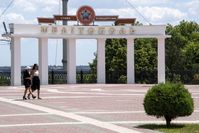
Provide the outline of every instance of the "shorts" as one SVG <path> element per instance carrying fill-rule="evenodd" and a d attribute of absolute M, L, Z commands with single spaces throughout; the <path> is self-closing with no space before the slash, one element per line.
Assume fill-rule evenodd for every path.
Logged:
<path fill-rule="evenodd" d="M 29 79 L 24 79 L 24 82 L 25 88 L 29 88 L 31 85 L 31 80 Z"/>

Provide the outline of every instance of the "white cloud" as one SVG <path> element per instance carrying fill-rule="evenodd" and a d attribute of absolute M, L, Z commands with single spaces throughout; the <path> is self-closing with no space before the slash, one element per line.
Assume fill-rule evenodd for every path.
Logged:
<path fill-rule="evenodd" d="M 10 14 L 5 15 L 2 20 L 6 21 L 8 23 L 13 23 L 24 24 L 28 24 L 35 23 L 36 19 L 32 20 L 26 20 L 23 16 L 22 14 L 12 13 L 8 13 Z"/>
<path fill-rule="evenodd" d="M 33 2 L 25 0 L 18 0 L 13 3 L 16 5 L 13 5 L 17 8 L 20 8 L 18 9 L 28 12 L 26 11 L 31 12 L 37 11 L 36 10 L 36 6 Z"/>
<path fill-rule="evenodd" d="M 149 22 L 145 22 L 142 17 L 143 15 L 150 23 L 155 24 L 161 24 L 174 23 L 174 24 L 179 21 L 183 20 L 184 16 L 185 18 L 186 16 L 187 15 L 179 10 L 171 8 L 163 7 L 165 8 L 155 7 L 139 7 L 138 10 L 142 15 L 142 16 L 137 12 L 134 9 L 130 8 L 112 9 L 97 9 L 96 11 L 98 15 L 110 15 L 108 14 L 114 15 L 118 15 L 122 18 L 135 18 L 142 23 L 147 23 Z"/>
<path fill-rule="evenodd" d="M 161 22 L 168 23 L 175 23 L 176 21 L 180 21 L 184 19 L 186 17 L 186 13 L 184 13 L 177 9 L 165 7 L 145 7 L 143 8 L 139 7 L 138 10 L 143 13 L 145 17 L 149 19 L 152 23 L 163 23 Z"/>
<path fill-rule="evenodd" d="M 8 14 L 4 17 L 7 22 L 12 23 L 26 23 L 24 17 L 20 14 L 14 13 L 10 13 Z"/>
<path fill-rule="evenodd" d="M 139 6 L 137 5 L 153 5 L 164 4 L 169 2 L 172 0 L 125 0 L 128 1 L 132 4 L 135 5 Z"/>
<path fill-rule="evenodd" d="M 37 4 L 44 5 L 48 5 L 46 6 L 51 5 L 55 5 L 55 6 L 59 4 L 59 0 L 29 0 L 36 3 Z"/>
<path fill-rule="evenodd" d="M 199 14 L 198 16 L 199 10 L 199 1 L 198 0 L 194 0 L 188 3 L 187 4 L 186 9 L 187 7 L 189 14 L 190 12 L 190 15 L 197 17 L 199 20 Z"/>
<path fill-rule="evenodd" d="M 59 0 L 27 0 L 29 1 L 25 0 L 16 0 L 14 4 L 15 4 L 15 8 L 19 8 L 21 10 L 28 12 L 36 12 L 41 10 L 44 11 L 48 11 L 52 12 L 53 11 L 57 8 L 58 10 Z"/>
<path fill-rule="evenodd" d="M 77 9 L 73 8 L 69 10 L 68 13 L 68 14 L 72 15 L 76 15 Z"/>
<path fill-rule="evenodd" d="M 52 8 L 48 7 L 46 7 L 41 10 L 44 12 L 52 12 Z"/>

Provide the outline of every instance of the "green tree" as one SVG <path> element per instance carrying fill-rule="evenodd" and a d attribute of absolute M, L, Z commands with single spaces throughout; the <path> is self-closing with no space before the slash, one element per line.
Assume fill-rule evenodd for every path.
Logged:
<path fill-rule="evenodd" d="M 158 117 L 156 118 L 163 117 L 164 117 L 166 121 L 167 127 L 171 126 L 170 125 L 171 120 L 175 119 L 175 118 L 183 116 L 187 116 L 191 115 L 194 109 L 194 105 L 193 100 L 190 93 L 188 91 L 182 84 L 167 83 L 165 84 L 159 84 L 154 86 L 149 90 L 145 96 L 144 101 L 144 107 L 145 111 L 148 115 L 152 115 Z"/>
<path fill-rule="evenodd" d="M 155 83 L 157 80 L 157 45 L 157 40 L 155 39 L 136 39 L 135 44 L 135 69 L 137 74 L 136 75 L 136 81 L 139 83 Z"/>
<path fill-rule="evenodd" d="M 97 80 L 97 55 L 98 54 L 94 53 L 95 58 L 94 58 L 92 63 L 89 63 L 89 65 L 91 69 L 91 73 L 89 79 L 91 83 L 96 83 L 97 82 L 96 78 Z"/>
<path fill-rule="evenodd" d="M 127 52 L 126 43 L 126 39 L 107 39 L 106 42 L 106 75 L 106 82 L 109 83 L 118 83 L 121 76 L 125 76 L 126 74 L 127 63 L 126 62 L 126 50 Z"/>
<path fill-rule="evenodd" d="M 197 75 L 199 75 L 199 43 L 193 42 L 191 42 L 191 43 L 185 46 L 182 50 L 183 58 L 187 61 L 184 64 L 184 66 L 188 72 L 187 71 L 186 78 L 186 79 L 190 81 L 192 83 L 199 83 L 199 79 Z"/>
<path fill-rule="evenodd" d="M 171 81 L 175 81 L 179 79 L 179 77 L 182 82 L 186 82 L 190 80 L 191 78 L 189 74 L 190 72 L 188 71 L 192 71 L 190 66 L 186 65 L 187 64 L 186 62 L 188 61 L 183 52 L 182 52 L 184 48 L 191 44 L 193 42 L 198 44 L 199 36 L 198 31 L 199 33 L 199 26 L 196 22 L 181 21 L 180 24 L 175 26 L 169 25 L 167 27 L 166 33 L 172 36 L 166 40 L 166 68 L 169 73 L 168 72 L 167 79 L 169 79 Z"/>
<path fill-rule="evenodd" d="M 191 42 L 190 44 L 185 46 L 182 50 L 182 53 L 184 57 L 186 60 L 186 64 L 185 64 L 187 68 L 193 69 L 193 68 L 197 66 L 198 68 L 199 66 L 199 44 L 197 43 Z"/>

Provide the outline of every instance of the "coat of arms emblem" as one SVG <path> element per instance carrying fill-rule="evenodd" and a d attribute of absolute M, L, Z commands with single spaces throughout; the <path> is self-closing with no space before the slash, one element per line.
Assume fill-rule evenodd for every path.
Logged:
<path fill-rule="evenodd" d="M 95 17 L 95 13 L 92 7 L 88 6 L 83 6 L 79 8 L 77 12 L 77 18 L 79 22 L 83 25 L 88 25 L 92 23 L 93 21 L 94 23 Z"/>

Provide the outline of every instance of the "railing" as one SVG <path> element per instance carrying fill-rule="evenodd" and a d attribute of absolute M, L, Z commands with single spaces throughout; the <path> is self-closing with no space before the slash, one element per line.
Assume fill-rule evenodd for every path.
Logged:
<path fill-rule="evenodd" d="M 50 70 L 49 73 L 48 78 L 49 76 L 49 84 L 63 84 L 67 83 L 66 78 L 67 80 L 67 73 L 65 71 L 59 70 Z"/>
<path fill-rule="evenodd" d="M 78 73 L 77 71 L 76 80 L 77 78 L 77 83 L 96 83 L 96 77 L 95 79 L 90 71 L 79 71 Z"/>
<path fill-rule="evenodd" d="M 10 77 L 10 72 L 0 72 L 0 85 L 3 86 L 10 85 L 11 75 Z"/>
<path fill-rule="evenodd" d="M 67 83 L 67 73 L 65 71 L 61 70 L 53 70 L 49 71 L 49 84 L 63 84 Z M 77 83 L 95 83 L 96 80 L 93 80 L 92 75 L 90 71 L 77 71 L 76 77 Z"/>
<path fill-rule="evenodd" d="M 175 70 L 169 71 L 167 69 L 166 74 L 166 80 L 168 81 L 177 82 L 181 82 L 185 84 L 199 84 L 199 70 L 189 70 L 179 71 Z M 144 83 L 148 84 L 152 84 L 157 83 L 157 70 L 139 70 L 141 71 L 135 70 L 135 82 L 143 84 Z M 67 73 L 61 70 L 50 70 L 49 73 L 49 84 L 66 84 L 67 82 Z M 96 82 L 97 79 L 96 74 L 93 74 L 89 71 L 77 71 L 76 79 L 77 77 L 77 83 L 96 83 L 97 81 Z M 116 72 L 108 73 L 106 75 L 106 83 L 126 83 L 126 72 L 118 72 L 120 71 Z M 3 86 L 10 85 L 11 76 L 9 71 L 5 71 L 7 72 L 0 72 L 0 86 Z M 22 85 L 23 83 L 23 72 L 21 77 L 22 81 Z"/>

